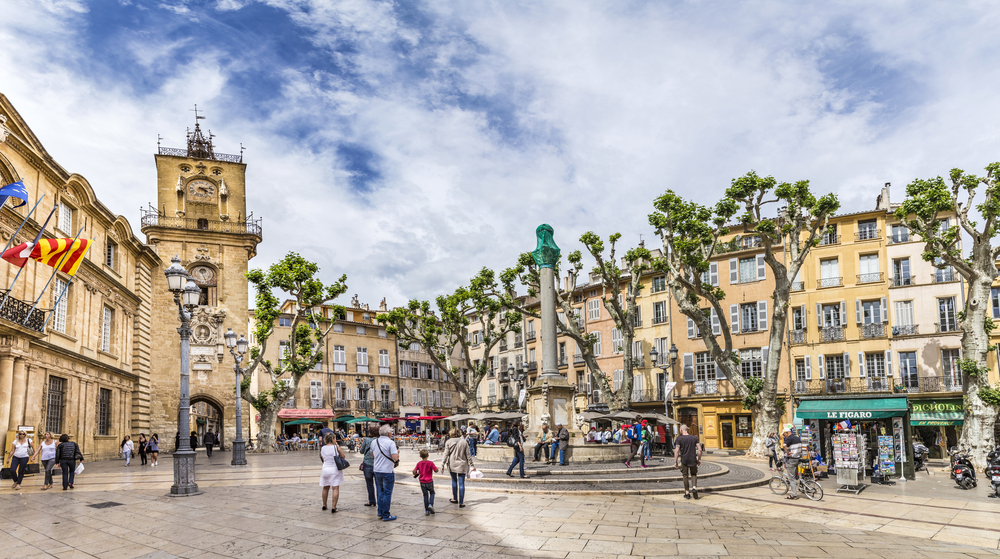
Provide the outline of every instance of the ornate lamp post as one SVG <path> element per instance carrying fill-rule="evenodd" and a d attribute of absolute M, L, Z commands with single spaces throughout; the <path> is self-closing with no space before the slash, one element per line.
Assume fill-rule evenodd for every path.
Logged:
<path fill-rule="evenodd" d="M 672 343 L 668 353 L 668 362 L 658 364 L 657 358 L 659 354 L 654 346 L 650 351 L 650 355 L 653 366 L 658 367 L 664 372 L 664 383 L 670 382 L 672 375 L 668 374 L 668 369 L 672 372 L 673 367 L 678 357 L 678 348 Z M 664 395 L 665 414 L 670 418 L 668 402 L 669 398 L 666 390 L 666 386 L 663 387 Z"/>
<path fill-rule="evenodd" d="M 226 345 L 234 359 L 234 370 L 236 377 L 236 438 L 233 444 L 231 465 L 246 465 L 245 448 L 245 442 L 242 437 L 241 387 L 243 376 L 241 364 L 248 349 L 248 342 L 242 334 L 238 339 L 230 327 L 224 336 Z"/>
<path fill-rule="evenodd" d="M 178 431 L 181 435 L 179 448 L 173 453 L 174 481 L 170 491 L 171 496 L 189 496 L 201 493 L 195 481 L 195 453 L 190 446 L 190 429 L 189 368 L 189 339 L 192 331 L 190 327 L 191 313 L 200 301 L 201 290 L 188 275 L 188 271 L 181 266 L 179 258 L 176 256 L 171 259 L 172 263 L 165 271 L 168 289 L 174 296 L 174 301 L 178 308 L 181 325 L 178 329 L 181 341 L 181 361 L 179 415 Z"/>
<path fill-rule="evenodd" d="M 519 412 L 523 406 L 520 400 L 520 393 L 524 386 L 524 383 L 528 376 L 526 371 L 522 369 L 515 369 L 513 365 L 509 365 L 507 373 L 507 378 L 516 382 L 517 390 L 517 394 L 515 398 L 516 405 Z"/>

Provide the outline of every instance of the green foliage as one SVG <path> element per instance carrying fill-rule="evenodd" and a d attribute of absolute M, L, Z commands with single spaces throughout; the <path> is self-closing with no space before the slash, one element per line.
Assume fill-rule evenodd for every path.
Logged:
<path fill-rule="evenodd" d="M 975 359 L 967 358 L 958 360 L 959 367 L 962 372 L 972 378 L 974 378 L 980 375 L 988 376 L 989 372 L 989 368 L 985 366 L 980 366 Z"/>
<path fill-rule="evenodd" d="M 755 377 L 751 377 L 744 380 L 747 390 L 747 394 L 742 398 L 743 407 L 746 409 L 750 409 L 758 403 L 758 398 L 765 385 L 765 382 L 763 378 Z"/>
<path fill-rule="evenodd" d="M 978 388 L 978 394 L 980 399 L 987 404 L 996 408 L 1000 408 L 1000 389 L 987 386 Z"/>

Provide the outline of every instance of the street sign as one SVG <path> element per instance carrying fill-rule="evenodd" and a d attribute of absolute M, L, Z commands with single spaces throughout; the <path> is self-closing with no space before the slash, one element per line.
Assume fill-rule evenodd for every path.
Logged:
<path fill-rule="evenodd" d="M 670 399 L 670 395 L 677 383 L 675 382 L 665 382 L 664 396 L 665 395 L 664 399 Z"/>
<path fill-rule="evenodd" d="M 524 405 L 526 397 L 526 389 L 522 389 L 520 390 L 519 399 L 519 405 L 522 406 Z"/>

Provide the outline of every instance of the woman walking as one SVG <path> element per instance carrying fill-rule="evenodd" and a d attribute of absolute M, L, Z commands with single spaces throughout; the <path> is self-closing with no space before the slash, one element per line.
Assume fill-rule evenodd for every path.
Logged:
<path fill-rule="evenodd" d="M 29 462 L 30 457 L 34 454 L 34 450 L 29 439 L 25 431 L 21 430 L 17 434 L 15 438 L 11 443 L 10 451 L 12 457 L 10 463 L 10 470 L 14 483 L 12 489 L 19 489 Z"/>
<path fill-rule="evenodd" d="M 147 445 L 148 441 L 145 436 L 144 433 L 140 433 L 140 436 L 138 440 L 138 451 L 141 461 L 141 465 L 147 465 Z"/>
<path fill-rule="evenodd" d="M 50 432 L 45 432 L 42 441 L 39 446 L 38 450 L 35 451 L 35 456 L 31 457 L 30 461 L 34 461 L 36 456 L 40 454 L 41 461 L 44 468 L 45 475 L 43 489 L 44 490 L 50 489 L 53 485 L 52 471 L 56 463 L 56 450 L 57 444 Z"/>
<path fill-rule="evenodd" d="M 150 438 L 147 444 L 147 451 L 150 455 L 151 467 L 154 467 L 158 465 L 158 459 L 159 447 L 158 434 L 154 433 Z"/>
<path fill-rule="evenodd" d="M 472 461 L 468 443 L 457 428 L 453 428 L 450 433 L 450 437 L 445 444 L 443 466 L 448 468 L 452 481 L 453 499 L 449 502 L 458 504 L 460 508 L 464 508 L 465 480 L 470 470 L 475 470 Z"/>
<path fill-rule="evenodd" d="M 776 451 L 776 447 L 778 440 L 774 432 L 770 432 L 765 439 L 765 446 L 769 451 L 769 470 L 774 471 L 778 462 Z"/>
<path fill-rule="evenodd" d="M 367 435 L 363 441 L 360 450 L 363 455 L 363 461 L 361 467 L 367 487 L 368 502 L 364 506 L 377 506 L 374 477 L 374 458 L 371 447 L 374 440 L 378 438 L 379 434 L 379 428 L 377 425 L 369 426 Z"/>
<path fill-rule="evenodd" d="M 130 461 L 134 448 L 134 446 L 131 440 L 129 435 L 125 435 L 123 440 L 121 444 L 121 451 L 124 458 L 126 462 L 126 466 L 130 466 Z"/>
<path fill-rule="evenodd" d="M 322 488 L 322 511 L 327 510 L 327 504 L 328 496 L 332 489 L 331 513 L 336 513 L 339 496 L 339 487 L 342 483 L 344 479 L 344 474 L 337 466 L 335 459 L 338 456 L 346 460 L 344 453 L 339 444 L 336 444 L 336 440 L 333 434 L 327 434 L 324 439 L 324 445 L 321 450 L 321 461 L 323 465 L 321 473 L 320 484 Z"/>
<path fill-rule="evenodd" d="M 69 441 L 69 435 L 63 433 L 58 441 L 60 441 L 56 449 L 56 458 L 59 462 L 62 473 L 63 487 L 64 492 L 68 488 L 74 488 L 76 461 L 82 462 L 84 458 L 76 442 Z"/>

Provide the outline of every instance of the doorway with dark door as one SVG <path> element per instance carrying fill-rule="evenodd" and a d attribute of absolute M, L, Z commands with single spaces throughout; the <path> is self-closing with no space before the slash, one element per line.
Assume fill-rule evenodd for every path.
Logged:
<path fill-rule="evenodd" d="M 734 441 L 734 426 L 732 417 L 727 417 L 720 420 L 722 439 L 722 448 L 727 449 L 731 449 L 735 448 Z"/>

